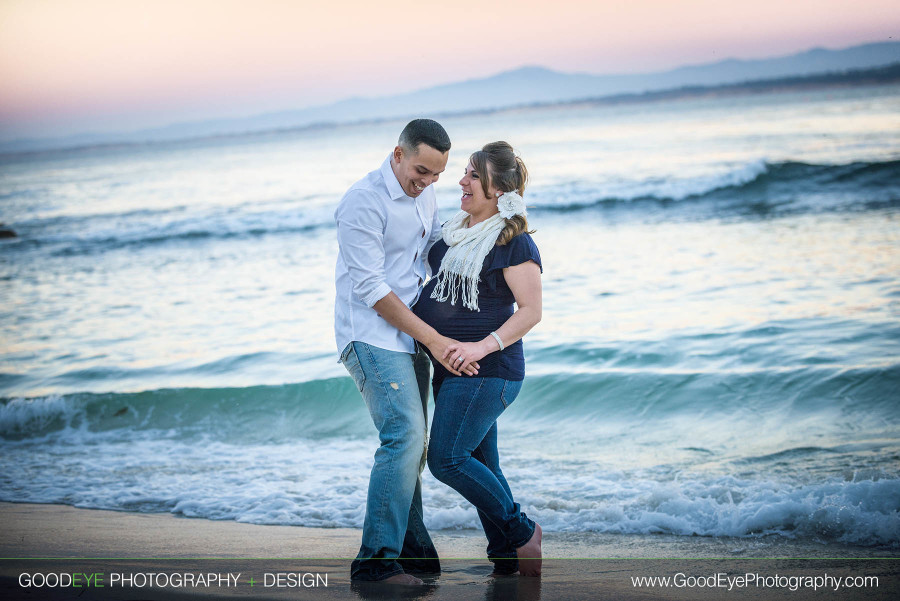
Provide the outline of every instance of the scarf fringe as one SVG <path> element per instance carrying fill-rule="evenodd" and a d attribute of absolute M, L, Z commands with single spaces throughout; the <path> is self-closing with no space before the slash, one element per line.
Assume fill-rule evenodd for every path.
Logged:
<path fill-rule="evenodd" d="M 480 273 L 485 258 L 494 246 L 499 235 L 505 225 L 505 219 L 497 215 L 471 228 L 463 227 L 468 215 L 462 211 L 444 225 L 442 235 L 449 248 L 443 259 L 437 277 L 438 281 L 430 297 L 441 302 L 450 301 L 454 306 L 459 298 L 463 305 L 473 311 L 480 311 L 478 304 L 478 285 L 480 281 Z"/>
<path fill-rule="evenodd" d="M 462 296 L 462 301 L 464 306 L 472 310 L 481 312 L 478 305 L 478 285 L 480 278 L 469 278 L 456 273 L 449 273 L 442 270 L 438 275 L 438 281 L 430 297 L 441 302 L 446 302 L 449 298 L 451 305 L 455 305 L 458 299 Z"/>

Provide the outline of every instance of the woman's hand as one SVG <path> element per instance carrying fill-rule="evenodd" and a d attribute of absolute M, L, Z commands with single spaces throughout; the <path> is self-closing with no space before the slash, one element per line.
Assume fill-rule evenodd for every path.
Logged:
<path fill-rule="evenodd" d="M 452 356 L 450 349 L 462 343 L 460 343 L 454 339 L 443 336 L 437 335 L 426 344 L 433 357 L 437 358 L 440 363 L 452 374 L 457 376 L 466 375 L 472 376 L 477 375 L 478 364 L 471 364 L 464 366 L 447 359 Z"/>
<path fill-rule="evenodd" d="M 481 366 L 476 362 L 496 349 L 491 349 L 485 348 L 484 340 L 481 342 L 456 342 L 447 347 L 442 362 L 451 364 L 455 369 L 468 375 L 477 375 L 477 371 Z"/>

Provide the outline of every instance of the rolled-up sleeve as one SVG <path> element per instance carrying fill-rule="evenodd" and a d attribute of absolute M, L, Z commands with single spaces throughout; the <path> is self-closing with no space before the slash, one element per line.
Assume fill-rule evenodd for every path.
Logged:
<path fill-rule="evenodd" d="M 384 241 L 385 216 L 379 209 L 378 203 L 363 190 L 352 190 L 343 198 L 335 212 L 338 239 L 341 256 L 347 267 L 354 294 L 370 308 L 392 291 L 386 282 Z"/>

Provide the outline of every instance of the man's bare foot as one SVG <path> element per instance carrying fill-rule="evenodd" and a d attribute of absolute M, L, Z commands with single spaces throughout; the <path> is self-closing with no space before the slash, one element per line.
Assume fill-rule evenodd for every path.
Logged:
<path fill-rule="evenodd" d="M 519 563 L 519 573 L 523 576 L 541 576 L 542 554 L 541 547 L 542 531 L 541 527 L 536 523 L 534 533 L 528 543 L 516 549 Z"/>
<path fill-rule="evenodd" d="M 400 573 L 380 581 L 389 584 L 412 585 L 423 585 L 424 583 L 421 579 L 405 573 Z"/>

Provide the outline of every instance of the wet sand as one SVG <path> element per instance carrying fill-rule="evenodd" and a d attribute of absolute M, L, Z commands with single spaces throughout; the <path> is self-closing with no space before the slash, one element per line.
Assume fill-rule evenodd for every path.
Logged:
<path fill-rule="evenodd" d="M 168 514 L 144 514 L 71 508 L 67 506 L 0 503 L 0 596 L 4 599 L 214 599 L 478 599 L 519 599 L 526 601 L 566 599 L 745 599 L 895 599 L 900 591 L 900 550 L 797 543 L 782 538 L 736 539 L 655 535 L 603 535 L 588 533 L 545 533 L 543 577 L 491 577 L 492 566 L 484 559 L 484 539 L 479 531 L 438 531 L 432 533 L 444 567 L 441 575 L 423 575 L 426 587 L 397 587 L 380 584 L 358 585 L 349 583 L 349 562 L 359 549 L 360 530 L 255 525 L 184 518 Z M 37 579 L 78 574 L 78 587 L 22 587 L 22 574 L 38 575 Z M 791 591 L 798 578 L 826 578 L 817 591 L 805 585 Z M 671 577 L 669 585 L 636 585 L 632 578 Z M 718 586 L 720 580 L 751 574 L 756 582 L 733 581 L 731 592 Z M 847 588 L 846 577 L 876 577 L 861 587 Z M 103 588 L 85 585 L 89 574 L 99 574 Z M 185 584 L 203 574 L 204 584 Z M 843 579 L 835 592 L 835 578 Z"/>

